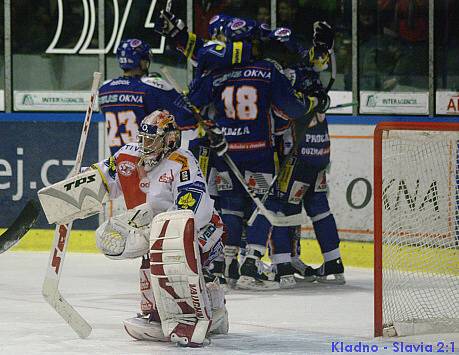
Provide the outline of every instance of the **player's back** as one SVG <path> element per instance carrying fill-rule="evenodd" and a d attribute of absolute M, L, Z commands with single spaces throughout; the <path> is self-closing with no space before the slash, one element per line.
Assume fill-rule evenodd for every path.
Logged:
<path fill-rule="evenodd" d="M 107 125 L 108 143 L 113 155 L 121 146 L 131 142 L 134 142 L 137 136 L 138 126 L 147 113 L 145 102 L 148 89 L 140 77 L 132 77 L 122 76 L 117 78 L 110 80 L 103 84 L 99 91 L 99 106 L 104 114 Z"/>
<path fill-rule="evenodd" d="M 222 129 L 229 144 L 229 152 L 259 150 L 272 148 L 272 125 L 271 118 L 269 113 L 272 105 L 273 89 L 278 74 L 273 63 L 265 60 L 260 60 L 249 65 L 239 66 L 228 69 L 219 70 L 212 74 L 210 80 L 212 101 L 216 110 L 215 120 Z"/>

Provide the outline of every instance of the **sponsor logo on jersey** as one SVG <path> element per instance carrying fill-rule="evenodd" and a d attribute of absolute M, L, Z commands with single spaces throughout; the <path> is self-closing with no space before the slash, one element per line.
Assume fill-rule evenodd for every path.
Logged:
<path fill-rule="evenodd" d="M 218 86 L 223 85 L 225 81 L 230 80 L 241 78 L 252 78 L 250 79 L 256 78 L 270 80 L 272 75 L 270 70 L 261 68 L 257 69 L 258 68 L 247 69 L 242 71 L 240 70 L 235 70 L 228 73 L 222 75 L 218 77 L 213 80 L 213 85 L 214 87 Z"/>
<path fill-rule="evenodd" d="M 303 155 L 316 156 L 321 156 L 330 154 L 330 148 L 307 148 L 303 147 L 301 150 L 301 154 Z"/>
<path fill-rule="evenodd" d="M 177 197 L 177 203 L 176 203 L 179 209 L 186 209 L 191 210 L 195 213 L 202 197 L 202 192 L 192 189 L 186 189 L 188 190 L 184 190 L 180 191 Z"/>
<path fill-rule="evenodd" d="M 319 172 L 316 181 L 315 188 L 315 192 L 325 192 L 328 190 L 328 186 L 326 178 L 326 172 L 327 171 L 323 170 Z"/>
<path fill-rule="evenodd" d="M 136 170 L 136 166 L 133 162 L 125 160 L 120 162 L 117 167 L 119 173 L 122 175 L 127 177 L 132 175 L 135 171 Z"/>
<path fill-rule="evenodd" d="M 303 198 L 304 194 L 305 194 L 309 187 L 309 184 L 304 183 L 299 181 L 294 181 L 294 182 L 291 189 L 288 200 L 288 203 L 295 204 L 299 204 Z"/>
<path fill-rule="evenodd" d="M 225 172 L 218 172 L 215 178 L 215 182 L 217 189 L 217 191 L 228 191 L 233 190 L 233 186 L 232 181 L 228 172 L 224 171 Z"/>
<path fill-rule="evenodd" d="M 282 28 L 282 27 L 275 30 L 274 36 L 281 37 L 287 37 L 291 35 L 291 30 L 287 28 Z"/>
<path fill-rule="evenodd" d="M 171 169 L 170 171 L 170 175 L 166 172 L 159 177 L 159 182 L 166 183 L 170 183 L 174 181 L 174 179 L 173 174 Z"/>
<path fill-rule="evenodd" d="M 257 141 L 255 142 L 233 142 L 229 143 L 229 150 L 231 151 L 250 150 L 254 150 L 264 148 L 267 146 L 267 143 L 263 141 Z"/>
<path fill-rule="evenodd" d="M 251 133 L 249 127 L 247 126 L 243 126 L 245 127 L 238 127 L 234 128 L 230 127 L 221 127 L 222 131 L 222 133 L 226 136 L 235 136 L 248 135 Z"/>
<path fill-rule="evenodd" d="M 169 157 L 168 159 L 172 161 L 174 161 L 182 165 L 181 170 L 182 171 L 189 170 L 189 166 L 188 159 L 187 157 L 177 152 L 173 152 Z"/>
<path fill-rule="evenodd" d="M 101 95 L 99 98 L 99 105 L 109 104 L 114 103 L 124 103 L 143 104 L 143 95 L 141 94 L 134 94 L 121 93 L 117 94 Z"/>
<path fill-rule="evenodd" d="M 110 86 L 125 85 L 129 85 L 131 84 L 129 80 L 121 79 L 117 79 L 119 80 L 114 80 L 109 83 Z"/>
<path fill-rule="evenodd" d="M 190 171 L 188 170 L 184 170 L 180 172 L 180 181 L 183 182 L 189 181 L 191 177 L 190 176 Z"/>
<path fill-rule="evenodd" d="M 305 134 L 305 142 L 308 143 L 323 143 L 328 142 L 330 141 L 329 136 L 326 132 L 325 134 Z"/>
<path fill-rule="evenodd" d="M 147 194 L 150 187 L 150 182 L 148 178 L 147 177 L 143 177 L 139 182 L 139 189 L 143 192 Z"/>
<path fill-rule="evenodd" d="M 246 172 L 245 170 L 245 180 L 246 180 L 249 187 L 257 194 L 263 194 L 267 192 L 269 187 L 269 183 L 271 182 L 272 178 L 271 174 L 260 173 L 252 172 L 247 170 Z"/>

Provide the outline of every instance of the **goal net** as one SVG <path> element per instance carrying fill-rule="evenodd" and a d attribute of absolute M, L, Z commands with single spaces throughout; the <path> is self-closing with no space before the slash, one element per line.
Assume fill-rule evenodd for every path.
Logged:
<path fill-rule="evenodd" d="M 377 126 L 374 137 L 374 168 L 375 260 L 375 335 L 397 336 L 428 333 L 459 332 L 459 124 L 441 123 L 382 123 Z"/>

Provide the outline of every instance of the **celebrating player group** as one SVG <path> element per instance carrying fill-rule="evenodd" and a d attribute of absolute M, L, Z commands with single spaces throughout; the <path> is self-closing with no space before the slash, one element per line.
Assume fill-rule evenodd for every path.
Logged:
<path fill-rule="evenodd" d="M 324 282 L 341 284 L 345 282 L 336 223 L 328 205 L 326 172 L 330 161 L 330 142 L 325 114 L 330 105 L 329 90 L 334 79 L 323 86 L 319 75 L 332 63 L 334 30 L 325 22 L 315 22 L 311 48 L 303 48 L 289 28 L 270 29 L 269 25 L 245 18 L 236 18 L 220 14 L 211 19 L 208 26 L 210 40 L 205 40 L 190 32 L 184 21 L 165 9 L 155 23 L 155 30 L 170 41 L 196 67 L 194 79 L 188 86 L 187 94 L 182 93 L 169 73 L 150 75 L 150 46 L 140 39 L 125 39 L 120 44 L 115 55 L 124 74 L 106 82 L 99 88 L 99 106 L 105 117 L 111 156 L 84 169 L 76 176 L 41 190 L 38 194 L 49 223 L 65 223 L 101 211 L 106 201 L 118 199 L 124 201 L 125 211 L 108 219 L 96 230 L 96 245 L 110 259 L 139 259 L 141 300 L 140 314 L 123 322 L 126 330 L 135 339 L 173 342 L 185 346 L 197 347 L 207 344 L 212 334 L 227 334 L 229 326 L 224 294 L 233 288 L 261 291 L 295 287 L 297 282 Z M 300 232 L 304 218 L 303 209 L 310 219 L 325 262 L 315 270 L 300 259 Z M 271 260 L 269 264 L 262 261 L 263 256 Z"/>

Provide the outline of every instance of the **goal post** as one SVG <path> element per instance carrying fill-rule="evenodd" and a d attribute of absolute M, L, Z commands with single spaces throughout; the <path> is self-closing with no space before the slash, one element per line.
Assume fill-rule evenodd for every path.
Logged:
<path fill-rule="evenodd" d="M 459 332 L 459 123 L 386 122 L 376 125 L 374 135 L 374 336 L 397 336 L 431 333 L 450 333 Z"/>

